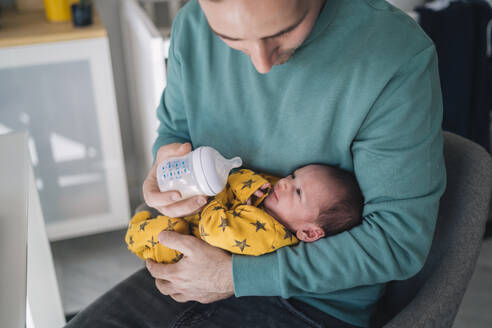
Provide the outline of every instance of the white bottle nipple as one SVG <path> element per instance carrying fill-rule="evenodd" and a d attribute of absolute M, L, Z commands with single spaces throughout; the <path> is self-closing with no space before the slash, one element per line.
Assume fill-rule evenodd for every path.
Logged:
<path fill-rule="evenodd" d="M 240 157 L 236 157 L 228 160 L 223 158 L 221 159 L 217 158 L 216 161 L 216 168 L 218 175 L 227 180 L 229 173 L 233 168 L 237 168 L 241 166 L 242 165 L 242 161 Z"/>
<path fill-rule="evenodd" d="M 200 166 L 202 170 L 196 170 L 202 174 L 197 174 L 197 179 L 201 189 L 205 192 L 206 195 L 212 196 L 221 192 L 225 187 L 229 173 L 232 168 L 236 168 L 242 166 L 242 160 L 238 157 L 230 159 L 226 159 L 216 150 L 210 147 L 199 147 L 193 162 L 199 162 L 200 164 L 195 166 Z"/>
<path fill-rule="evenodd" d="M 227 163 L 229 166 L 229 168 L 227 174 L 229 174 L 229 171 L 234 168 L 238 168 L 242 166 L 242 161 L 240 157 L 235 157 L 227 161 Z"/>

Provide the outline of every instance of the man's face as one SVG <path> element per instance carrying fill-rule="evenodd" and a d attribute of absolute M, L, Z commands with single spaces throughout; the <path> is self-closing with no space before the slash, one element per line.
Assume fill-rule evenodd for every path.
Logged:
<path fill-rule="evenodd" d="M 250 57 L 253 64 L 258 72 L 263 74 L 269 72 L 273 65 L 279 65 L 285 63 L 308 36 L 313 28 L 320 11 L 326 0 L 224 0 L 220 1 L 198 0 L 207 18 L 210 28 L 231 48 L 241 51 Z"/>
<path fill-rule="evenodd" d="M 291 231 L 296 232 L 299 230 L 303 230 L 306 226 L 313 225 L 318 217 L 323 204 L 334 203 L 337 192 L 337 185 L 325 172 L 313 165 L 309 165 L 295 171 L 293 174 L 279 180 L 274 186 L 273 190 L 265 200 L 264 203 L 265 210 L 287 228 Z"/>

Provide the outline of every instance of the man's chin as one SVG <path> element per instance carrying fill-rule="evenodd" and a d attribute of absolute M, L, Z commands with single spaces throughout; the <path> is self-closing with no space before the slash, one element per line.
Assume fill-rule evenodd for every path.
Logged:
<path fill-rule="evenodd" d="M 284 59 L 279 60 L 273 64 L 275 65 L 273 66 L 278 66 L 286 63 L 291 57 L 290 56 Z"/>
<path fill-rule="evenodd" d="M 292 55 L 294 54 L 295 50 L 293 50 L 289 52 L 280 56 L 276 62 L 275 61 L 274 66 L 276 66 L 284 64 L 290 59 L 291 59 Z"/>

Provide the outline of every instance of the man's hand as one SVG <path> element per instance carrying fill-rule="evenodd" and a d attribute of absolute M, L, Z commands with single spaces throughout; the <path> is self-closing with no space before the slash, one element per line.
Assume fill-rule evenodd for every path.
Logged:
<path fill-rule="evenodd" d="M 156 159 L 154 164 L 143 184 L 143 196 L 147 205 L 156 209 L 163 214 L 172 217 L 181 217 L 198 213 L 205 204 L 207 200 L 207 196 L 197 196 L 182 200 L 182 195 L 177 191 L 173 191 L 161 192 L 159 189 L 156 176 L 156 169 L 159 164 L 169 158 L 173 157 L 177 157 L 185 155 L 191 151 L 191 143 L 186 143 L 182 144 L 178 143 L 173 143 L 160 147 L 156 155 Z"/>
<path fill-rule="evenodd" d="M 176 232 L 168 231 L 163 231 L 158 235 L 159 242 L 167 247 L 180 251 L 183 255 L 182 259 L 174 264 L 160 264 L 148 259 L 146 265 L 150 273 L 156 280 L 156 287 L 163 294 L 168 295 L 178 302 L 197 301 L 201 303 L 209 303 L 230 297 L 234 295 L 232 271 L 232 257 L 223 250 L 212 246 L 201 240 L 191 235 L 183 235 Z"/>

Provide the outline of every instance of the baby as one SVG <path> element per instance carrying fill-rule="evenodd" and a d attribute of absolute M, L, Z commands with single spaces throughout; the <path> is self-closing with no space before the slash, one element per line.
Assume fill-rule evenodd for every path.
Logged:
<path fill-rule="evenodd" d="M 274 251 L 280 247 L 298 244 L 299 240 L 309 242 L 350 229 L 361 222 L 363 197 L 355 178 L 351 173 L 329 166 L 311 164 L 298 169 L 288 176 L 281 179 L 265 174 L 258 173 L 244 169 L 230 175 L 225 189 L 211 200 L 200 213 L 182 218 L 172 218 L 160 215 L 154 218 L 149 211 L 138 212 L 132 219 L 125 239 L 130 250 L 143 259 L 152 259 L 157 262 L 172 263 L 178 261 L 182 256 L 178 251 L 172 250 L 158 243 L 157 236 L 162 230 L 171 230 L 186 234 L 192 234 L 213 245 L 237 254 L 250 255 L 259 255 Z"/>

